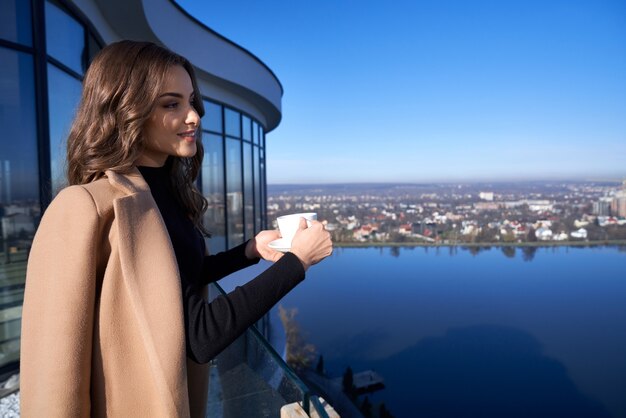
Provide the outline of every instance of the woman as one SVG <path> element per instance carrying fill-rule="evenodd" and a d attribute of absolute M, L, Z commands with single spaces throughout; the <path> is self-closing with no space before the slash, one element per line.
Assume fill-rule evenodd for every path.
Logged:
<path fill-rule="evenodd" d="M 205 401 L 201 389 L 206 380 L 206 370 L 198 370 L 197 363 L 206 363 L 235 339 L 303 279 L 307 269 L 333 252 L 329 235 L 317 221 L 307 229 L 304 221 L 292 242 L 291 251 L 283 255 L 270 249 L 267 244 L 280 236 L 277 231 L 264 231 L 243 245 L 214 256 L 206 256 L 201 219 L 207 203 L 194 186 L 203 155 L 199 127 L 203 109 L 192 66 L 186 59 L 152 43 L 123 41 L 105 47 L 94 60 L 85 77 L 81 102 L 68 139 L 68 178 L 70 186 L 61 191 L 45 212 L 34 240 L 29 259 L 23 313 L 21 360 L 21 408 L 23 417 L 58 416 L 183 417 L 201 415 Z M 228 295 L 207 303 L 202 294 L 207 283 L 258 261 L 260 257 L 275 262 L 266 272 Z"/>

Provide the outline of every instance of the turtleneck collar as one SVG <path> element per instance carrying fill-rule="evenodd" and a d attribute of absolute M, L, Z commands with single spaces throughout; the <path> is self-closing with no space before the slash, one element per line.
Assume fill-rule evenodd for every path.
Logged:
<path fill-rule="evenodd" d="M 151 186 L 156 183 L 169 184 L 169 179 L 171 175 L 171 163 L 169 158 L 164 165 L 159 167 L 141 166 L 137 166 L 137 168 L 148 184 Z"/>

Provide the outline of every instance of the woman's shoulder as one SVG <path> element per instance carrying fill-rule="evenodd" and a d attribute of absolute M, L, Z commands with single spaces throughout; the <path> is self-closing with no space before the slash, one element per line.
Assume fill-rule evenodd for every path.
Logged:
<path fill-rule="evenodd" d="M 65 207 L 69 209 L 76 207 L 91 207 L 100 215 L 104 215 L 111 211 L 113 206 L 113 202 L 121 194 L 118 189 L 112 186 L 106 177 L 104 177 L 89 183 L 68 186 L 61 190 L 57 196 L 52 201 L 50 206 Z"/>

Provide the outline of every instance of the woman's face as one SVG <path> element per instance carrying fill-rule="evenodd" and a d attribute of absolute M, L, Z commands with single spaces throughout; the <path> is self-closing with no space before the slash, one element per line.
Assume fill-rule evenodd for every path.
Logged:
<path fill-rule="evenodd" d="M 145 147 L 141 155 L 137 160 L 135 165 L 158 167 L 163 166 L 168 156 L 183 157 L 192 157 L 197 153 L 196 134 L 200 119 L 192 104 L 194 100 L 193 86 L 189 75 L 183 67 L 178 65 L 173 67 L 168 71 L 162 91 L 157 99 L 155 107 L 145 125 L 143 130 Z"/>

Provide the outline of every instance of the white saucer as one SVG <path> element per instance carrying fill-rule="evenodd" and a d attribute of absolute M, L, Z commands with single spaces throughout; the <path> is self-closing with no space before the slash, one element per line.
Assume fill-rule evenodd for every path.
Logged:
<path fill-rule="evenodd" d="M 290 249 L 290 242 L 282 238 L 272 241 L 268 244 L 269 247 L 277 251 L 284 252 L 288 252 Z"/>

